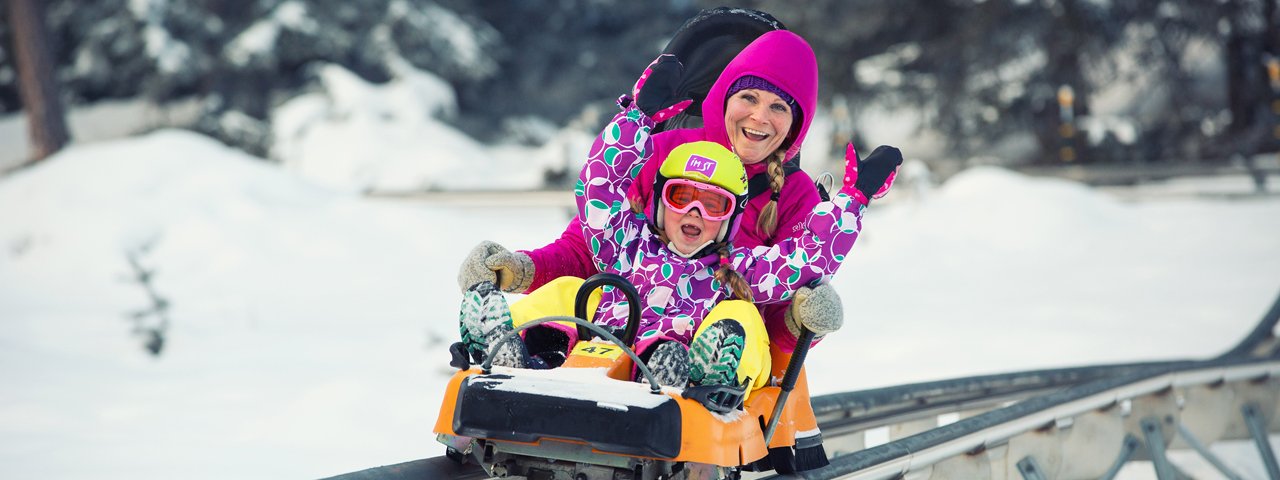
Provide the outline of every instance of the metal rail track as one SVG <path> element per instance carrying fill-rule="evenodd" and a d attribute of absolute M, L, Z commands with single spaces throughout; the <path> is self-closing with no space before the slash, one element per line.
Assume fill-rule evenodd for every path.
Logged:
<path fill-rule="evenodd" d="M 801 477 L 813 479 L 848 478 L 852 479 L 915 478 L 1018 478 L 1014 472 L 1021 461 L 1040 465 L 1041 477 L 1019 472 L 1022 478 L 1111 478 L 1127 460 L 1145 458 L 1171 469 L 1162 452 L 1171 446 L 1175 435 L 1181 433 L 1183 442 L 1201 444 L 1224 439 L 1254 439 L 1266 451 L 1271 451 L 1264 432 L 1275 429 L 1275 411 L 1280 395 L 1280 359 L 1231 358 L 1189 364 L 1177 362 L 1114 377 L 1072 385 L 1057 391 L 1040 394 L 947 425 L 919 428 L 919 432 L 870 448 L 839 449 L 867 430 L 847 429 L 831 437 L 837 448 L 831 466 L 802 473 Z M 927 420 L 934 412 L 923 409 L 911 414 L 903 414 L 896 426 Z M 1064 473 L 1064 464 L 1092 464 L 1088 472 Z M 1064 458 L 1073 449 L 1081 458 Z M 971 473 L 956 477 L 956 471 Z M 1152 439 L 1152 428 L 1160 433 Z M 1144 445 L 1143 455 L 1135 456 Z"/>
<path fill-rule="evenodd" d="M 1267 432 L 1280 430 L 1280 352 L 1273 332 L 1280 318 L 1280 296 L 1253 330 L 1232 349 L 1215 359 L 1098 366 L 964 378 L 815 397 L 813 401 L 833 464 L 798 475 L 806 479 L 957 478 L 1112 478 L 1127 460 L 1151 459 L 1161 480 L 1183 477 L 1164 455 L 1166 448 L 1195 448 L 1227 478 L 1240 478 L 1203 447 L 1210 441 L 1229 439 L 1253 439 L 1271 479 L 1280 479 L 1280 471 L 1267 439 Z M 863 449 L 868 430 L 886 425 L 899 430 L 893 441 Z M 938 415 L 948 413 L 968 417 L 939 427 Z"/>

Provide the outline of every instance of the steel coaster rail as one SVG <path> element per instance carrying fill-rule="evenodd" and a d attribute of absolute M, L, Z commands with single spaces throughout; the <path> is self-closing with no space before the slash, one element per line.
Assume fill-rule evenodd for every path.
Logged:
<path fill-rule="evenodd" d="M 816 396 L 810 400 L 825 436 L 851 430 L 863 430 L 921 417 L 960 410 L 986 408 L 1059 390 L 1074 385 L 1105 378 L 1111 378 L 1149 369 L 1177 364 L 1190 364 L 1192 361 L 1180 360 L 1047 369 L 959 378 Z"/>
<path fill-rule="evenodd" d="M 488 474 L 478 465 L 474 463 L 463 465 L 456 461 L 444 456 L 430 458 L 411 461 L 398 464 L 371 468 L 363 470 L 326 478 L 321 480 L 411 480 L 434 479 L 469 480 L 481 480 L 490 478 Z"/>
<path fill-rule="evenodd" d="M 955 456 L 974 453 L 1002 443 L 1017 435 L 1054 425 L 1056 421 L 1091 411 L 1109 408 L 1121 401 L 1165 391 L 1175 387 L 1220 384 L 1229 378 L 1233 381 L 1251 381 L 1268 378 L 1280 378 L 1280 360 L 1270 359 L 1229 358 L 1210 360 L 1193 365 L 1179 364 L 1152 367 L 1148 370 L 1072 386 L 1060 391 L 1028 399 L 1018 403 L 888 443 L 834 458 L 829 466 L 801 473 L 801 477 L 809 479 L 830 479 L 834 478 L 867 479 L 892 478 Z"/>
<path fill-rule="evenodd" d="M 1060 416 L 1102 399 L 1114 402 L 1153 391 L 1194 384 L 1189 378 L 1199 377 L 1209 383 L 1226 381 L 1218 374 L 1233 370 L 1235 375 L 1254 375 L 1258 378 L 1280 377 L 1280 350 L 1273 332 L 1280 319 L 1280 300 L 1280 295 L 1255 328 L 1231 350 L 1210 360 L 1155 362 L 1036 371 L 965 378 L 814 397 L 812 401 L 825 437 L 831 439 L 860 432 L 873 427 L 924 418 L 941 412 L 992 405 L 995 397 L 1014 399 L 1022 395 L 1026 400 L 948 425 L 939 427 L 896 441 L 834 458 L 829 466 L 800 474 L 805 478 L 890 478 L 907 472 L 908 466 L 922 464 L 924 452 L 935 461 L 945 458 L 949 447 L 955 455 L 984 447 L 985 443 L 964 445 L 964 437 L 1003 431 L 1007 438 L 1020 432 L 1019 427 L 1042 428 L 1047 420 L 1035 414 L 1048 411 Z M 1254 432 L 1255 443 L 1266 443 L 1266 435 Z M 1272 469 L 1275 460 L 1268 459 L 1263 451 L 1264 459 Z M 1251 431 L 1259 427 L 1257 421 L 1249 424 Z"/>
<path fill-rule="evenodd" d="M 960 378 L 817 396 L 812 398 L 813 407 L 823 431 L 853 428 L 860 429 L 875 427 L 907 417 L 920 416 L 928 405 L 940 410 L 954 411 L 956 407 L 979 407 L 1030 396 L 1038 391 L 1044 393 L 1072 385 L 1105 378 L 1111 378 L 1171 365 L 1194 365 L 1197 360 L 1173 360 L 1037 370 Z M 1280 353 L 1272 331 L 1280 320 L 1280 295 L 1255 328 L 1234 347 L 1216 358 L 1220 359 L 1257 357 L 1276 358 Z"/>

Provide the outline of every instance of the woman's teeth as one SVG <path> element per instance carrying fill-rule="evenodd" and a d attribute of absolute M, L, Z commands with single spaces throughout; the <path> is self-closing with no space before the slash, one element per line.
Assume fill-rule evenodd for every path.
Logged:
<path fill-rule="evenodd" d="M 745 136 L 754 141 L 761 141 L 769 137 L 768 133 L 744 127 L 742 130 Z"/>

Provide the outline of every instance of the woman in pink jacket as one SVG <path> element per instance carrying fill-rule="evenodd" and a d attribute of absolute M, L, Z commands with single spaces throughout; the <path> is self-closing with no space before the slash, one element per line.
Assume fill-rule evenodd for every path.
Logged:
<path fill-rule="evenodd" d="M 822 199 L 811 178 L 798 167 L 796 158 L 817 109 L 817 63 L 809 44 L 793 33 L 777 29 L 764 34 L 743 49 L 724 69 L 701 104 L 704 127 L 664 131 L 651 135 L 653 152 L 643 152 L 651 161 L 644 163 L 631 185 L 629 204 L 649 205 L 654 197 L 653 187 L 658 167 L 675 147 L 691 142 L 710 141 L 730 149 L 741 159 L 748 182 L 748 198 L 733 244 L 749 249 L 772 245 L 803 233 L 805 220 Z M 580 221 L 576 216 L 558 239 L 540 249 L 512 252 L 493 242 L 482 242 L 466 257 L 459 273 L 459 285 L 464 291 L 482 282 L 508 292 L 530 293 L 559 278 L 568 276 L 586 278 L 599 272 Z M 840 328 L 843 314 L 838 296 L 828 284 L 813 287 L 801 287 L 788 302 L 758 306 L 770 344 L 783 355 L 792 352 L 802 326 L 820 336 Z M 810 425 L 812 429 L 797 433 L 793 464 L 775 464 L 779 472 L 805 470 L 826 464 L 817 423 L 810 408 L 796 412 L 797 425 Z M 669 96 L 646 94 L 637 99 L 638 108 L 658 119 L 669 108 L 676 111 L 689 103 L 678 94 L 679 77 L 664 79 L 650 77 L 645 84 L 670 85 Z M 808 408 L 806 382 L 803 372 L 797 384 L 797 398 Z M 537 328 L 526 331 L 526 344 L 540 343 L 528 337 Z M 552 366 L 558 364 L 551 357 L 536 359 Z M 462 332 L 477 337 L 490 335 L 484 331 Z M 566 346 L 541 349 L 554 355 Z M 543 315 L 566 314 L 562 311 L 546 311 Z M 893 175 L 889 174 L 885 186 L 891 184 Z M 560 302 L 571 304 L 572 296 Z"/>
<path fill-rule="evenodd" d="M 735 244 L 747 248 L 772 245 L 797 234 L 799 225 L 821 199 L 811 177 L 798 167 L 796 158 L 817 109 L 818 68 L 811 48 L 801 37 L 789 31 L 777 30 L 763 34 L 739 53 L 725 68 L 701 104 L 704 127 L 664 131 L 653 135 L 654 152 L 650 158 L 663 159 L 676 145 L 703 140 L 715 142 L 731 149 L 742 159 L 749 181 L 749 198 Z M 598 273 L 578 219 L 574 218 L 559 238 L 542 248 L 512 252 L 493 242 L 482 242 L 465 258 L 458 277 L 462 290 L 487 279 L 507 292 L 528 293 L 561 276 L 585 278 Z M 829 285 L 802 289 L 788 302 L 759 307 L 772 343 L 786 353 L 793 349 L 801 325 L 821 336 L 841 327 L 842 315 L 839 298 Z M 651 198 L 653 181 L 660 161 L 646 162 L 633 184 L 632 197 L 646 205 Z"/>

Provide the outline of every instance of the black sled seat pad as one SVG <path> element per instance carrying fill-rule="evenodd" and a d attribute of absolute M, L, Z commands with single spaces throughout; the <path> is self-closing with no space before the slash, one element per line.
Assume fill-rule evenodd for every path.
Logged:
<path fill-rule="evenodd" d="M 674 458 L 680 450 L 682 432 L 681 413 L 678 403 L 668 396 L 650 393 L 647 385 L 611 380 L 596 382 L 575 382 L 542 375 L 517 375 L 492 374 L 471 376 L 461 384 L 453 422 L 454 432 L 464 436 L 531 443 L 549 437 L 586 442 L 598 450 L 636 456 Z"/>

